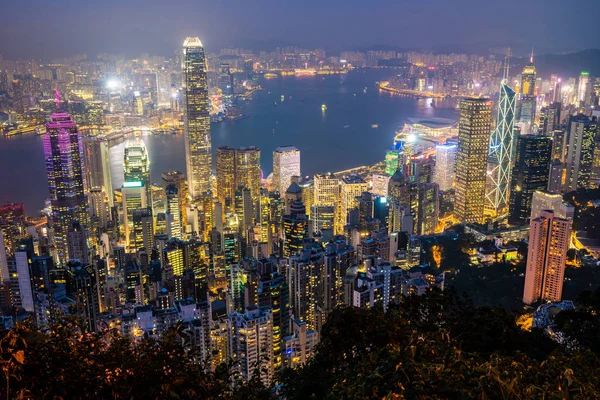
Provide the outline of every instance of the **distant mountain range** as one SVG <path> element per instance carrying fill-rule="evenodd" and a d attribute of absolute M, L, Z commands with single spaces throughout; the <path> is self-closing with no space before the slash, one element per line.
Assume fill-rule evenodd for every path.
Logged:
<path fill-rule="evenodd" d="M 592 77 L 600 77 L 600 49 L 591 49 L 572 53 L 558 55 L 554 54 L 547 54 L 535 56 L 534 61 L 538 75 L 545 78 L 553 74 L 559 75 L 564 78 L 579 76 L 582 71 L 588 71 Z M 511 64 L 511 68 L 522 69 L 530 60 L 526 57 L 521 58 L 513 58 Z"/>

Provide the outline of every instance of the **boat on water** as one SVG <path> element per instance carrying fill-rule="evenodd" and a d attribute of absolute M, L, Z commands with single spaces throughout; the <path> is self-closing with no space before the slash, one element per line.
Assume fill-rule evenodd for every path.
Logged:
<path fill-rule="evenodd" d="M 367 87 L 365 87 L 363 91 L 363 93 L 365 93 L 366 95 L 367 91 Z"/>
<path fill-rule="evenodd" d="M 371 128 L 375 129 L 378 128 L 378 124 L 373 124 L 372 123 Z"/>
<path fill-rule="evenodd" d="M 277 107 L 278 104 L 275 100 L 274 102 L 274 106 Z"/>
<path fill-rule="evenodd" d="M 327 106 L 324 104 L 323 103 L 321 107 L 322 111 L 326 111 L 327 110 Z"/>
<path fill-rule="evenodd" d="M 350 127 L 350 125 L 345 125 L 344 127 L 345 129 Z"/>
<path fill-rule="evenodd" d="M 274 79 L 278 77 L 278 75 L 273 73 L 265 73 L 264 76 L 265 79 Z"/>
<path fill-rule="evenodd" d="M 281 101 L 283 102 L 285 99 L 285 95 L 281 95 Z"/>

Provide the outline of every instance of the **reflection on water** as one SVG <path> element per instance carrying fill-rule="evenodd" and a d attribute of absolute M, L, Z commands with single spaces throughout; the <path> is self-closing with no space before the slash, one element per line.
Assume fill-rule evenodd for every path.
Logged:
<path fill-rule="evenodd" d="M 213 150 L 224 145 L 237 147 L 254 145 L 261 149 L 261 166 L 266 176 L 272 172 L 272 149 L 282 145 L 295 145 L 302 153 L 302 174 L 341 170 L 382 160 L 386 149 L 391 146 L 397 129 L 402 126 L 408 117 L 454 117 L 457 111 L 430 105 L 432 100 L 401 96 L 393 96 L 375 89 L 375 82 L 387 79 L 394 72 L 383 70 L 368 70 L 349 73 L 347 77 L 334 76 L 322 77 L 286 77 L 260 82 L 266 91 L 257 92 L 252 100 L 241 101 L 240 107 L 249 118 L 212 125 L 211 129 Z M 47 195 L 47 186 L 41 137 L 29 135 L 9 140 L 0 137 L 0 201 L 24 202 L 31 215 L 41 208 Z M 150 156 L 152 181 L 160 182 L 162 172 L 177 170 L 185 172 L 184 144 L 182 135 L 143 136 Z M 120 187 L 123 180 L 123 142 L 110 149 L 113 186 Z M 321 105 L 328 105 L 324 114 Z M 281 102 L 282 93 L 287 97 Z"/>

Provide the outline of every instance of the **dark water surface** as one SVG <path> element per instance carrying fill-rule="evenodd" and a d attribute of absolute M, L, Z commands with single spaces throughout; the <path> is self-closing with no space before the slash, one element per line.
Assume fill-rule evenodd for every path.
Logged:
<path fill-rule="evenodd" d="M 258 146 L 261 150 L 261 164 L 266 177 L 272 170 L 272 150 L 280 145 L 294 145 L 301 150 L 302 173 L 308 175 L 320 172 L 341 170 L 382 160 L 386 149 L 392 145 L 395 130 L 409 117 L 451 117 L 457 114 L 452 110 L 436 110 L 429 106 L 430 100 L 396 96 L 377 90 L 374 82 L 388 78 L 394 72 L 387 70 L 353 71 L 346 76 L 287 77 L 260 81 L 265 90 L 257 93 L 251 101 L 241 103 L 246 119 L 212 125 L 213 152 L 218 146 Z M 26 135 L 7 139 L 0 136 L 0 202 L 24 202 L 29 215 L 34 215 L 42 208 L 47 195 L 47 185 L 41 136 Z M 185 172 L 184 142 L 182 135 L 148 136 L 144 137 L 150 156 L 152 179 L 158 183 L 162 172 L 177 170 Z M 111 167 L 114 187 L 120 187 L 123 179 L 123 143 L 111 148 Z M 324 113 L 321 108 L 322 103 L 328 107 Z"/>

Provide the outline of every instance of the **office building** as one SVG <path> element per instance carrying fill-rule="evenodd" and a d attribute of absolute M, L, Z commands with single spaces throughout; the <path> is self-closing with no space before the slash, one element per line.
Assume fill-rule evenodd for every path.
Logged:
<path fill-rule="evenodd" d="M 382 174 L 372 174 L 372 185 L 371 192 L 375 195 L 380 196 L 387 197 L 388 191 L 389 181 L 391 177 L 390 175 Z"/>
<path fill-rule="evenodd" d="M 488 189 L 486 192 L 487 207 L 491 215 L 495 217 L 504 214 L 508 206 L 509 189 L 511 177 L 511 171 L 513 163 L 513 149 L 515 129 L 515 112 L 516 94 L 514 90 L 507 85 L 508 79 L 507 72 L 501 84 L 496 127 L 491 137 L 489 148 L 487 177 L 488 181 Z"/>
<path fill-rule="evenodd" d="M 598 134 L 599 125 L 596 118 L 591 119 L 581 113 L 580 115 L 571 117 L 569 124 L 569 130 L 568 145 L 566 159 L 566 175 L 563 189 L 565 193 L 576 190 L 580 188 L 590 188 L 593 163 L 594 148 L 595 140 Z"/>
<path fill-rule="evenodd" d="M 457 221 L 467 223 L 483 223 L 484 217 L 487 159 L 489 147 L 492 104 L 490 100 L 483 98 L 468 98 L 461 101 L 460 106 L 459 132 L 456 168 L 456 190 L 454 215 Z"/>
<path fill-rule="evenodd" d="M 536 103 L 536 69 L 533 62 L 533 53 L 532 53 L 529 64 L 525 66 L 521 74 L 520 97 L 518 121 L 522 124 L 524 133 L 529 133 L 535 121 Z"/>
<path fill-rule="evenodd" d="M 523 300 L 524 303 L 530 305 L 540 301 L 560 302 L 562 298 L 562 292 L 567 251 L 569 246 L 572 221 L 557 217 L 551 210 L 543 210 L 539 216 L 531 221 L 530 229 L 528 253 Z"/>
<path fill-rule="evenodd" d="M 146 192 L 146 198 L 148 202 L 148 206 L 152 206 L 152 194 L 149 156 L 144 141 L 140 138 L 135 138 L 125 142 L 124 153 L 124 165 L 123 163 L 124 179 L 124 183 L 143 181 Z"/>
<path fill-rule="evenodd" d="M 126 245 L 129 251 L 136 251 L 135 244 L 135 239 L 133 235 L 133 214 L 134 210 L 145 208 L 148 208 L 147 192 L 143 181 L 132 182 L 124 182 L 121 190 L 122 194 L 123 223 Z"/>
<path fill-rule="evenodd" d="M 182 217 L 180 196 L 178 187 L 174 184 L 170 184 L 165 187 L 166 203 L 167 229 L 167 234 L 170 238 L 174 237 L 180 239 L 184 239 L 184 226 L 187 222 L 184 223 Z"/>
<path fill-rule="evenodd" d="M 591 105 L 591 101 L 592 85 L 590 79 L 589 72 L 584 71 L 579 75 L 577 94 L 577 104 L 581 107 L 587 106 Z"/>
<path fill-rule="evenodd" d="M 109 146 L 107 141 L 96 138 L 85 138 L 84 145 L 86 179 L 88 190 L 95 188 L 101 188 L 107 196 L 109 207 L 114 206 L 114 201 L 111 172 L 110 167 Z"/>
<path fill-rule="evenodd" d="M 339 198 L 339 189 L 340 183 L 338 178 L 332 173 L 328 173 L 324 174 L 314 174 L 314 200 L 313 204 L 319 206 L 335 206 Z"/>
<path fill-rule="evenodd" d="M 435 233 L 437 228 L 439 215 L 439 189 L 437 184 L 433 183 L 425 183 L 421 185 L 420 184 L 418 189 L 419 191 L 418 195 L 419 199 L 418 204 L 418 215 L 417 219 L 418 223 L 417 232 L 418 235 L 430 235 Z"/>
<path fill-rule="evenodd" d="M 64 264 L 69 260 L 67 241 L 67 233 L 71 228 L 74 222 L 79 222 L 84 229 L 88 226 L 88 220 L 87 199 L 85 194 L 83 170 L 82 164 L 83 148 L 81 138 L 75 123 L 69 114 L 61 112 L 52 113 L 51 119 L 46 125 L 47 130 L 43 138 L 43 142 L 49 188 L 49 196 L 51 203 L 51 211 L 49 223 L 51 231 L 51 242 L 53 246 L 53 252 L 55 259 Z"/>
<path fill-rule="evenodd" d="M 552 193 L 561 193 L 564 185 L 563 178 L 564 180 L 565 164 L 559 161 L 553 161 L 550 165 L 549 175 L 548 182 L 548 186 L 547 190 Z"/>
<path fill-rule="evenodd" d="M 442 145 L 437 145 L 436 148 L 435 164 L 433 178 L 433 182 L 437 183 L 440 191 L 444 192 L 454 188 L 456 173 L 456 166 L 457 144 L 444 144 Z"/>
<path fill-rule="evenodd" d="M 219 85 L 221 90 L 222 96 L 222 101 L 223 109 L 226 114 L 231 110 L 234 105 L 234 82 L 233 75 L 231 72 L 229 63 L 222 63 L 221 66 L 220 80 Z"/>
<path fill-rule="evenodd" d="M 550 162 L 552 142 L 550 137 L 534 135 L 525 135 L 518 138 L 516 156 L 511 182 L 511 193 L 509 211 L 509 223 L 514 224 L 524 224 L 528 223 L 531 211 L 531 203 L 534 192 L 538 190 L 546 190 L 548 183 Z"/>
<path fill-rule="evenodd" d="M 253 147 L 235 149 L 227 146 L 217 148 L 216 153 L 217 189 L 217 198 L 222 204 L 226 204 L 234 198 L 234 193 L 237 188 L 241 186 L 250 190 L 253 202 L 257 202 L 260 197 L 261 176 L 260 161 L 260 149 Z"/>
<path fill-rule="evenodd" d="M 300 152 L 295 146 L 283 146 L 275 149 L 273 153 L 273 185 L 275 190 L 282 194 L 286 192 L 291 183 L 291 178 L 294 176 L 301 176 L 300 157 Z"/>
<path fill-rule="evenodd" d="M 190 197 L 195 200 L 211 189 L 210 179 L 212 171 L 212 157 L 207 76 L 207 67 L 204 50 L 200 39 L 196 37 L 187 37 L 183 44 L 184 106 L 185 129 L 184 133 L 185 137 L 186 167 Z"/>
<path fill-rule="evenodd" d="M 349 175 L 341 178 L 339 189 L 340 190 L 339 205 L 336 204 L 336 221 L 334 230 L 336 234 L 340 234 L 344 232 L 344 228 L 347 224 L 348 212 L 358 206 L 357 197 L 361 197 L 362 193 L 367 191 L 368 187 L 367 183 L 358 175 Z"/>

